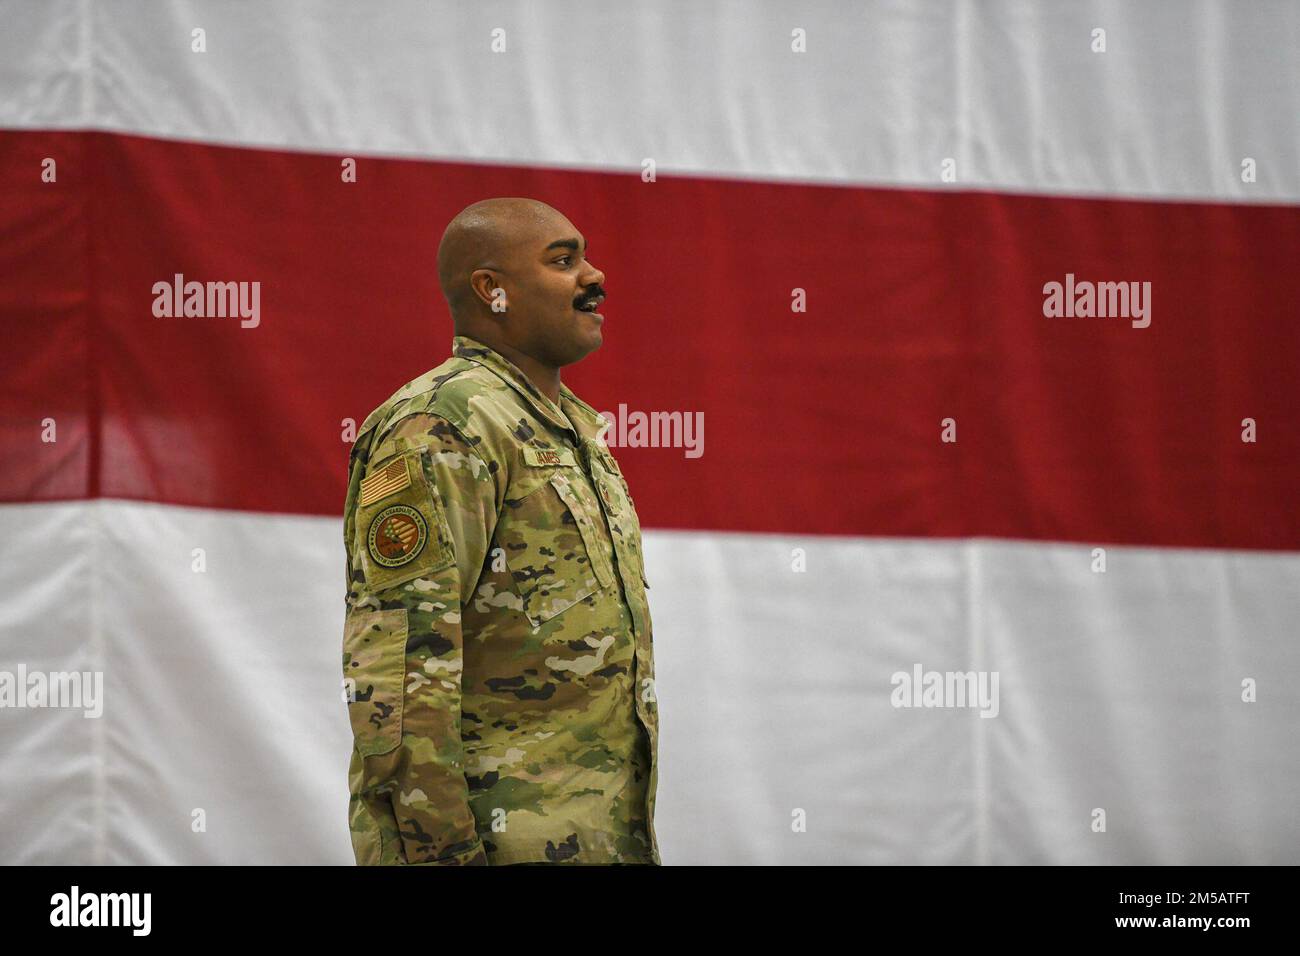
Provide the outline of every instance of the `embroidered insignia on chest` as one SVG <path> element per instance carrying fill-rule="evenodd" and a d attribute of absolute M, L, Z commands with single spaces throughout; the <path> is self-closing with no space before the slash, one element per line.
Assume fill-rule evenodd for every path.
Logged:
<path fill-rule="evenodd" d="M 376 515 L 370 525 L 367 537 L 370 556 L 378 564 L 387 568 L 400 567 L 414 560 L 427 542 L 427 525 L 423 516 L 414 508 L 400 503 L 385 509 Z"/>
<path fill-rule="evenodd" d="M 572 450 L 567 448 L 560 449 L 540 448 L 529 445 L 522 448 L 523 459 L 526 464 L 532 466 L 577 466 Z"/>
<path fill-rule="evenodd" d="M 410 478 L 405 458 L 398 458 L 383 469 L 363 479 L 360 484 L 359 506 L 365 506 L 403 489 L 410 485 Z"/>

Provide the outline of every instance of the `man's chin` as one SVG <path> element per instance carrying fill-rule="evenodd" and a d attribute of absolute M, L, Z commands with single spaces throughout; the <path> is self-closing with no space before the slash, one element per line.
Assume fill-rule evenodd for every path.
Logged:
<path fill-rule="evenodd" d="M 594 321 L 590 315 L 576 313 L 576 309 L 569 323 L 578 323 L 577 325 L 567 324 L 551 330 L 545 351 L 557 359 L 564 359 L 556 364 L 562 366 L 572 364 L 581 360 L 603 345 L 603 334 L 600 321 Z"/>
<path fill-rule="evenodd" d="M 581 334 L 576 337 L 578 346 L 583 350 L 580 357 L 584 357 L 600 347 L 603 343 L 603 334 L 601 323 L 591 321 L 588 317 L 584 316 L 586 320 L 586 327 L 581 329 Z"/>
<path fill-rule="evenodd" d="M 579 362 L 599 349 L 603 342 L 602 334 L 597 331 L 586 336 L 575 344 L 569 361 L 564 364 L 569 365 Z"/>

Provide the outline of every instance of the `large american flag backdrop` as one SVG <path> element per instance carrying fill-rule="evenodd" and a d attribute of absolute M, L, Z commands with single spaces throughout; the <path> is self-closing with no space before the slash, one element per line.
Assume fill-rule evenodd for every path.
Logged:
<path fill-rule="evenodd" d="M 433 265 L 441 229 L 466 204 L 490 196 L 535 196 L 567 214 L 606 276 L 605 346 L 563 376 L 581 397 L 620 421 L 661 411 L 701 425 L 693 447 L 614 445 L 645 527 L 662 730 L 657 829 L 666 863 L 1296 863 L 1300 652 L 1300 327 L 1300 8 L 1287 2 L 1116 5 L 1012 3 L 639 4 L 27 3 L 0 2 L 0 318 L 4 337 L 0 427 L 0 665 L 18 692 L 0 711 L 0 860 L 27 863 L 350 863 L 346 773 L 351 739 L 340 687 L 344 584 L 342 508 L 352 427 L 396 387 L 446 358 L 453 333 Z M 101 714 L 24 697 L 33 672 L 102 674 Z M 190 316 L 158 288 L 232 282 L 257 313 Z M 998 691 L 993 707 L 925 697 L 928 675 L 973 674 Z"/>

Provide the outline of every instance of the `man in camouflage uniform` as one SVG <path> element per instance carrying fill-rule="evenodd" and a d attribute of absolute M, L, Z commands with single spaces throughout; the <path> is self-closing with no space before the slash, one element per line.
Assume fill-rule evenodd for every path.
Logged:
<path fill-rule="evenodd" d="M 619 466 L 600 436 L 607 421 L 560 382 L 560 370 L 600 346 L 604 275 L 586 260 L 586 241 L 558 211 L 533 200 L 499 199 L 473 204 L 451 221 L 438 250 L 439 277 L 456 325 L 452 358 L 401 388 L 366 419 L 352 450 L 344 521 L 350 581 L 342 658 L 354 743 L 350 772 L 350 827 L 359 864 L 661 863 L 653 825 L 658 728 L 649 615 L 639 522 Z"/>

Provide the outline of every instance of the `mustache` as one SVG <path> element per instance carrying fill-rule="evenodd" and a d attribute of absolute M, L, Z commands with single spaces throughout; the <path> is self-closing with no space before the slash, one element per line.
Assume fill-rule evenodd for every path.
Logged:
<path fill-rule="evenodd" d="M 578 297 L 574 301 L 574 307 L 577 308 L 600 297 L 607 297 L 605 290 L 601 286 L 597 285 L 587 289 Z"/>

